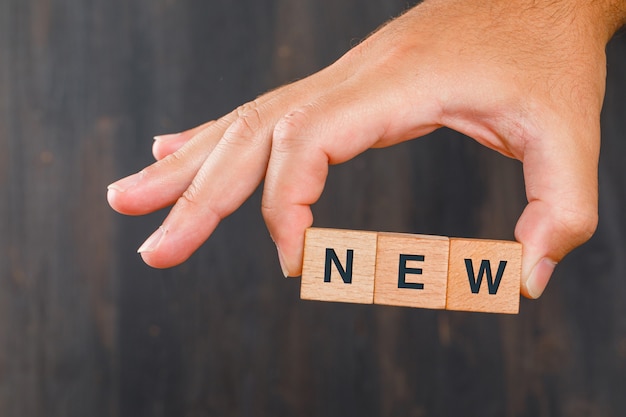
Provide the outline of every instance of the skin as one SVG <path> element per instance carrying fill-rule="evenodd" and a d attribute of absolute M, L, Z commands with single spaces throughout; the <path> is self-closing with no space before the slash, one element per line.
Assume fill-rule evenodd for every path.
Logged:
<path fill-rule="evenodd" d="M 171 205 L 172 209 L 160 228 L 138 249 L 146 263 L 159 269 L 183 263 L 210 235 L 220 221 L 239 207 L 264 179 L 262 210 L 269 232 L 277 246 L 280 262 L 286 277 L 301 274 L 304 230 L 314 222 L 309 206 L 317 201 L 323 190 L 329 164 L 343 163 L 369 148 L 384 147 L 424 135 L 444 125 L 461 132 L 490 148 L 522 162 L 528 203 L 517 224 L 514 236 L 523 244 L 522 293 L 529 298 L 540 297 L 556 265 L 567 253 L 589 239 L 597 226 L 597 170 L 600 142 L 600 114 L 605 88 L 605 45 L 626 18 L 626 0 L 555 0 L 427 0 L 376 31 L 332 65 L 311 76 L 268 93 L 214 121 L 182 133 L 157 137 L 152 150 L 157 162 L 109 186 L 108 201 L 120 213 L 140 216 Z"/>

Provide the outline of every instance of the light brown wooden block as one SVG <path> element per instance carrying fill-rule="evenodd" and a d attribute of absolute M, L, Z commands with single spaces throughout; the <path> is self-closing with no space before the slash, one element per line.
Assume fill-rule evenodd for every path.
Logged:
<path fill-rule="evenodd" d="M 314 228 L 308 228 L 305 235 L 304 255 L 301 285 L 301 298 L 310 300 L 331 301 L 369 304 L 373 303 L 377 232 Z"/>
<path fill-rule="evenodd" d="M 517 314 L 519 310 L 521 271 L 522 244 L 516 242 L 472 239 L 450 238 L 450 252 L 448 278 L 447 310 L 454 310 L 499 313 Z"/>
<path fill-rule="evenodd" d="M 374 298 L 374 304 L 380 304 L 421 308 L 444 309 L 446 305 L 446 297 L 449 245 L 448 237 L 392 233 L 378 233 Z"/>

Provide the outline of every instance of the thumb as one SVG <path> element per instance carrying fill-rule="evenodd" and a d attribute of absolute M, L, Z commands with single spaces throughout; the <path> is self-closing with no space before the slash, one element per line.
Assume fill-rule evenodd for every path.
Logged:
<path fill-rule="evenodd" d="M 555 129 L 540 139 L 535 138 L 526 141 L 523 158 L 526 192 L 529 203 L 518 221 L 515 232 L 516 239 L 523 244 L 522 277 L 521 290 L 523 295 L 530 298 L 537 298 L 541 296 L 549 281 L 556 264 L 569 252 L 589 239 L 593 234 L 597 225 L 597 201 L 598 197 L 597 170 L 599 155 L 599 126 L 589 129 L 583 129 L 573 132 L 569 129 Z"/>

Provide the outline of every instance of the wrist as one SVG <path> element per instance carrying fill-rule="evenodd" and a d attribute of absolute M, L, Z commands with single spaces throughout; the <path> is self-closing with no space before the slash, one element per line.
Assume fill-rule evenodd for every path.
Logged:
<path fill-rule="evenodd" d="M 556 28 L 561 27 L 566 31 L 573 26 L 578 28 L 577 32 L 582 36 L 592 36 L 598 41 L 606 44 L 619 29 L 626 24 L 626 0 L 493 0 L 489 1 L 479 0 L 426 0 L 422 6 L 433 6 L 436 11 L 438 5 L 447 5 L 466 15 L 482 14 L 510 24 L 515 20 L 525 25 L 535 25 L 539 28 L 551 27 Z"/>
<path fill-rule="evenodd" d="M 565 30 L 573 28 L 577 28 L 578 35 L 591 38 L 605 45 L 626 22 L 626 0 L 518 0 L 525 4 L 527 8 L 543 9 L 544 24 L 560 26 Z"/>
<path fill-rule="evenodd" d="M 584 1 L 580 2 L 576 1 L 572 3 L 581 3 L 588 11 L 590 19 L 590 24 L 595 26 L 597 32 L 606 45 L 607 43 L 620 28 L 626 24 L 626 0 L 610 0 Z"/>

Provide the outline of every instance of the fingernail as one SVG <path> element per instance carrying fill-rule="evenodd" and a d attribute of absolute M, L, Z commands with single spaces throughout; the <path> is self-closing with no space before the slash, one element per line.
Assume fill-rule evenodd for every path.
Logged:
<path fill-rule="evenodd" d="M 133 174 L 107 186 L 107 189 L 111 189 L 115 190 L 119 192 L 124 192 L 131 188 L 139 182 L 143 176 L 143 170 L 138 173 Z"/>
<path fill-rule="evenodd" d="M 526 286 L 528 293 L 532 298 L 536 299 L 540 297 L 544 291 L 557 264 L 557 263 L 547 258 L 542 258 L 535 266 L 531 272 L 526 284 Z"/>
<path fill-rule="evenodd" d="M 285 262 L 284 258 L 280 249 L 278 246 L 276 246 L 278 254 L 279 261 L 282 272 L 285 278 L 289 277 L 289 273 L 287 268 Z"/>
<path fill-rule="evenodd" d="M 140 247 L 137 251 L 139 253 L 146 253 L 155 251 L 158 247 L 168 231 L 162 226 L 160 226 Z"/>
<path fill-rule="evenodd" d="M 165 141 L 174 139 L 180 136 L 180 133 L 174 133 L 172 134 L 157 135 L 152 138 L 156 141 Z"/>

